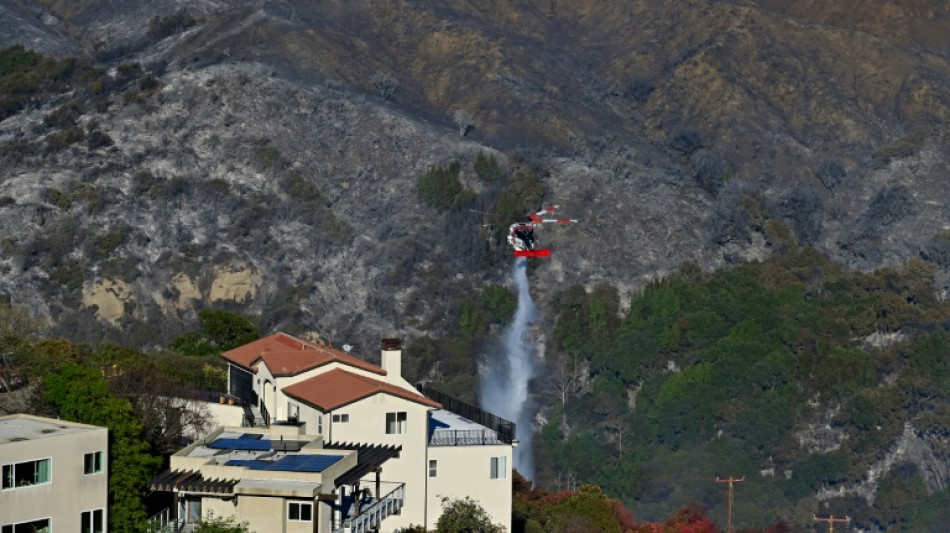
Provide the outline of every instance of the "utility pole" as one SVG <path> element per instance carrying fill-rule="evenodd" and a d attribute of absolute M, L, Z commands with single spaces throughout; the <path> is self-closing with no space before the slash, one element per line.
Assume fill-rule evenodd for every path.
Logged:
<path fill-rule="evenodd" d="M 727 533 L 732 533 L 732 517 L 733 495 L 733 483 L 744 481 L 744 477 L 736 479 L 730 476 L 728 479 L 720 479 L 718 476 L 715 481 L 718 483 L 728 483 L 728 494 L 727 517 Z"/>
<path fill-rule="evenodd" d="M 835 518 L 833 514 L 828 517 L 820 517 L 814 516 L 814 520 L 818 522 L 828 522 L 828 533 L 834 533 L 834 523 L 846 523 L 850 522 L 850 517 L 840 518 Z"/>

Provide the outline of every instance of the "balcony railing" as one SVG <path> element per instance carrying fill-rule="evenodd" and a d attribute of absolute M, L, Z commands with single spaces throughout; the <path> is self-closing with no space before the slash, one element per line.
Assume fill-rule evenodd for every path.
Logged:
<path fill-rule="evenodd" d="M 440 429 L 433 432 L 429 440 L 429 446 L 466 446 L 489 445 L 501 444 L 501 442 L 496 433 L 492 430 L 487 429 L 477 430 L 450 430 Z"/>
<path fill-rule="evenodd" d="M 174 518 L 171 508 L 167 508 L 148 519 L 148 529 L 149 533 L 190 533 L 196 528 L 197 524 L 189 523 Z"/>
<path fill-rule="evenodd" d="M 492 414 L 465 402 L 459 400 L 425 385 L 419 385 L 419 389 L 425 396 L 438 402 L 447 410 L 475 422 L 492 430 L 497 435 L 497 439 L 507 444 L 512 444 L 515 438 L 515 423 Z"/>
<path fill-rule="evenodd" d="M 360 513 L 356 516 L 345 518 L 342 527 L 334 529 L 332 533 L 366 533 L 376 530 L 384 519 L 391 515 L 396 514 L 401 510 L 404 501 L 405 485 L 400 483 L 397 487 L 379 499 L 360 509 Z"/>

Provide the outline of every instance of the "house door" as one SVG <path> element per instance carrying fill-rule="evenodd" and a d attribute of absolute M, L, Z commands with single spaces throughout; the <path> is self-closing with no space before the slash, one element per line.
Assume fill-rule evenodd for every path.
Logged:
<path fill-rule="evenodd" d="M 202 517 L 201 508 L 201 497 L 192 495 L 182 495 L 179 500 L 179 509 L 178 516 L 180 520 L 186 523 L 199 523 Z"/>

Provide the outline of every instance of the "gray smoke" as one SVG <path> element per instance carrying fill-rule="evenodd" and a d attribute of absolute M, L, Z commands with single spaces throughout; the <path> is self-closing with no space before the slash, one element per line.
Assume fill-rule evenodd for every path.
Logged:
<path fill-rule="evenodd" d="M 481 390 L 482 405 L 485 410 L 514 422 L 516 426 L 516 437 L 520 442 L 514 453 L 514 467 L 529 480 L 533 480 L 534 468 L 531 442 L 532 434 L 532 412 L 528 390 L 528 382 L 535 374 L 535 360 L 534 345 L 529 333 L 530 325 L 536 315 L 536 308 L 531 298 L 526 272 L 527 260 L 519 257 L 515 262 L 512 273 L 518 293 L 518 305 L 513 322 L 505 332 L 503 336 L 504 357 L 495 357 L 482 385 Z"/>

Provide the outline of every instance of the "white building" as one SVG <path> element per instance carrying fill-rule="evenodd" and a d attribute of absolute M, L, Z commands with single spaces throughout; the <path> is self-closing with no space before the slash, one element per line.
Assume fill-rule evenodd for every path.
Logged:
<path fill-rule="evenodd" d="M 511 529 L 513 424 L 443 395 L 426 397 L 401 377 L 401 350 L 398 340 L 383 340 L 382 367 L 334 349 L 278 333 L 222 354 L 229 364 L 229 394 L 247 406 L 246 425 L 258 425 L 270 429 L 292 425 L 300 435 L 313 435 L 312 449 L 327 447 L 338 449 L 400 449 L 397 456 L 384 460 L 360 479 L 325 479 L 316 496 L 328 506 L 319 516 L 328 517 L 327 531 L 339 531 L 352 526 L 354 507 L 350 504 L 354 492 L 375 495 L 364 502 L 364 509 L 375 504 L 380 495 L 379 482 L 403 487 L 398 515 L 388 517 L 379 525 L 381 531 L 391 531 L 415 524 L 433 529 L 442 511 L 441 498 L 472 497 L 489 513 L 493 522 Z"/>
<path fill-rule="evenodd" d="M 108 432 L 106 428 L 22 414 L 0 417 L 0 533 L 23 533 L 72 531 L 82 533 L 103 533 L 107 531 L 108 477 Z"/>
<path fill-rule="evenodd" d="M 399 452 L 399 447 L 373 446 L 334 446 L 324 442 L 321 436 L 303 434 L 299 425 L 274 424 L 269 428 L 220 428 L 170 457 L 170 468 L 149 482 L 152 491 L 173 493 L 174 505 L 152 519 L 159 531 L 185 531 L 211 516 L 235 518 L 239 522 L 247 522 L 252 532 L 327 533 L 332 531 L 367 532 L 403 507 L 405 485 L 401 483 L 384 483 L 378 476 L 384 464 Z M 375 477 L 369 485 L 377 496 L 371 499 L 355 488 L 368 473 Z M 343 513 L 338 502 L 347 504 L 347 513 Z"/>

